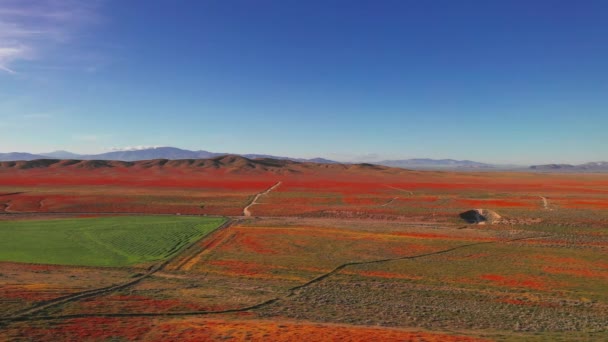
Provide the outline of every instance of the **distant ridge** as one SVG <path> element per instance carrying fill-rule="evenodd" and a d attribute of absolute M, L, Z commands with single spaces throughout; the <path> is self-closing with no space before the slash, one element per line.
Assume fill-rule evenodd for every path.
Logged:
<path fill-rule="evenodd" d="M 441 159 L 433 159 L 420 158 L 416 159 L 394 160 L 386 160 L 377 162 L 377 164 L 386 166 L 408 168 L 487 168 L 494 168 L 494 165 L 488 164 L 467 160 Z"/>
<path fill-rule="evenodd" d="M 91 160 L 122 161 L 129 162 L 149 160 L 194 160 L 214 158 L 229 155 L 241 156 L 251 160 L 260 159 L 285 160 L 300 162 L 309 162 L 323 164 L 352 164 L 347 162 L 343 163 L 323 158 L 315 158 L 309 159 L 278 156 L 263 154 L 234 154 L 213 152 L 202 150 L 193 151 L 172 147 L 154 147 L 141 149 L 115 151 L 98 154 L 81 155 L 67 151 L 57 151 L 46 153 L 35 154 L 24 152 L 0 153 L 0 161 L 29 161 L 41 159 L 69 160 Z M 592 162 L 578 165 L 566 164 L 555 164 L 533 165 L 529 167 L 512 165 L 496 165 L 467 160 L 418 158 L 413 159 L 391 160 L 382 160 L 371 164 L 408 169 L 449 170 L 501 170 L 551 172 L 608 172 L 608 162 Z"/>
<path fill-rule="evenodd" d="M 59 150 L 53 152 L 40 154 L 42 155 L 42 156 L 50 158 L 59 159 L 80 159 L 81 155 L 67 151 Z"/>
<path fill-rule="evenodd" d="M 164 159 L 172 160 L 189 159 L 204 159 L 227 155 L 231 153 L 223 153 L 211 152 L 203 150 L 194 151 L 170 147 L 155 147 L 143 149 L 114 151 L 98 154 L 78 154 L 67 151 L 57 151 L 46 153 L 35 154 L 27 153 L 0 153 L 0 161 L 28 161 L 38 159 L 66 159 L 89 160 L 137 161 L 143 160 Z M 329 164 L 338 162 L 322 158 L 316 158 L 310 159 L 286 157 L 261 154 L 242 154 L 241 156 L 251 159 L 260 158 L 266 158 L 297 161 L 308 162 L 326 163 Z"/>
<path fill-rule="evenodd" d="M 40 169 L 88 169 L 92 170 L 97 169 L 129 168 L 138 169 L 179 169 L 218 170 L 226 173 L 235 174 L 267 173 L 282 174 L 290 174 L 307 173 L 319 171 L 326 172 L 370 172 L 382 171 L 392 173 L 408 172 L 404 170 L 371 164 L 341 164 L 337 163 L 323 164 L 312 162 L 302 162 L 283 159 L 262 158 L 252 159 L 237 155 L 223 155 L 218 157 L 203 159 L 178 159 L 174 160 L 164 159 L 159 159 L 136 161 L 98 160 L 48 159 L 39 159 L 27 161 L 0 161 L 0 169 L 17 169 L 21 170 Z"/>
<path fill-rule="evenodd" d="M 11 152 L 9 153 L 0 153 L 0 161 L 9 161 L 28 160 L 43 159 L 48 157 L 41 155 L 37 155 L 29 153 L 17 152 Z"/>
<path fill-rule="evenodd" d="M 113 151 L 99 154 L 87 154 L 83 155 L 74 153 L 67 151 L 57 151 L 46 153 L 37 154 L 21 153 L 0 153 L 0 161 L 8 161 L 44 159 L 50 158 L 55 159 L 98 160 L 133 161 L 160 159 L 174 160 L 187 159 L 201 159 L 212 158 L 226 155 L 231 153 L 221 153 L 202 150 L 193 151 L 172 147 L 154 147 L 142 149 Z M 407 159 L 405 160 L 386 160 L 372 163 L 379 165 L 404 168 L 417 168 L 421 169 L 428 168 L 432 169 L 453 168 L 476 168 L 480 168 L 489 169 L 495 166 L 468 160 L 438 159 Z M 287 160 L 303 162 L 311 162 L 325 164 L 340 164 L 340 162 L 323 158 L 314 158 L 310 159 L 279 156 L 264 154 L 230 154 L 233 155 L 239 155 L 251 159 L 265 158 L 279 160 Z"/>
<path fill-rule="evenodd" d="M 608 172 L 608 162 L 589 162 L 591 163 L 577 164 L 579 165 L 565 164 L 552 164 L 536 165 L 530 166 L 530 169 L 535 171 L 554 172 Z"/>

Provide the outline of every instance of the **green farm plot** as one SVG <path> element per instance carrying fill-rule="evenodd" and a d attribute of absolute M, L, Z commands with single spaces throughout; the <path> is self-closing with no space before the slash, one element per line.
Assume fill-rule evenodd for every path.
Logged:
<path fill-rule="evenodd" d="M 16 221 L 0 221 L 0 261 L 92 266 L 124 266 L 164 259 L 172 255 L 189 243 L 203 236 L 226 221 L 222 218 L 141 216 L 92 218 Z"/>

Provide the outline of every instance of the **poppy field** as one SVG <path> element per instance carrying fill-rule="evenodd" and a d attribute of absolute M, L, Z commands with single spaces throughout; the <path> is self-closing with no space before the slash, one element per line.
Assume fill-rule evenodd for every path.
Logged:
<path fill-rule="evenodd" d="M 385 341 L 606 340 L 608 334 L 608 176 L 600 174 L 545 174 L 537 173 L 414 171 L 367 165 L 328 165 L 274 161 L 248 161 L 236 158 L 217 161 L 118 163 L 108 166 L 76 163 L 24 168 L 0 167 L 0 331 L 0 339 L 20 341 L 178 340 L 189 341 L 283 340 Z M 459 214 L 475 208 L 493 213 L 498 219 L 477 224 L 466 221 Z"/>

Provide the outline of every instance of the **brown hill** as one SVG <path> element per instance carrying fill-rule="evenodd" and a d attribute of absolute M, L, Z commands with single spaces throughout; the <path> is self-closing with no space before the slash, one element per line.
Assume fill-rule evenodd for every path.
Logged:
<path fill-rule="evenodd" d="M 184 159 L 176 160 L 160 159 L 128 162 L 122 161 L 41 159 L 29 161 L 0 162 L 0 169 L 62 169 L 80 169 L 89 170 L 115 168 L 168 170 L 173 169 L 208 169 L 221 170 L 227 173 L 239 174 L 264 173 L 284 174 L 341 172 L 358 173 L 379 172 L 402 173 L 408 170 L 369 164 L 328 164 L 308 162 L 300 162 L 267 158 L 261 158 L 251 159 L 236 155 L 226 155 L 207 159 Z"/>

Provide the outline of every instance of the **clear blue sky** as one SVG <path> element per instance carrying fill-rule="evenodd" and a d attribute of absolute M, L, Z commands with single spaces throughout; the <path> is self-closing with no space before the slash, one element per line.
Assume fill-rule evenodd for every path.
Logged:
<path fill-rule="evenodd" d="M 18 151 L 43 152 L 60 149 L 92 153 L 128 146 L 167 146 L 223 152 L 262 153 L 300 157 L 320 156 L 342 160 L 370 160 L 419 157 L 464 159 L 500 163 L 588 162 L 608 159 L 608 1 L 406 1 L 168 1 L 1 0 L 0 5 L 0 152 Z"/>

